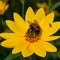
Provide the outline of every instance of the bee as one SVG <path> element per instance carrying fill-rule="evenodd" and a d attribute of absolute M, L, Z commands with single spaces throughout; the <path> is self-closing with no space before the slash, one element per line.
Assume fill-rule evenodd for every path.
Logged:
<path fill-rule="evenodd" d="M 30 38 L 33 38 L 39 35 L 40 33 L 40 25 L 39 27 L 38 23 L 35 22 L 30 24 L 30 28 L 28 30 L 28 34 Z"/>

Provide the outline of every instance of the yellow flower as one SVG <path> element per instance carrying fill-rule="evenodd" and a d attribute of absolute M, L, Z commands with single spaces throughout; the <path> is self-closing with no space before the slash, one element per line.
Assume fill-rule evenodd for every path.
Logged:
<path fill-rule="evenodd" d="M 6 10 L 8 9 L 9 5 L 7 4 L 6 6 L 6 2 L 4 2 L 0 0 L 0 15 L 3 15 Z"/>
<path fill-rule="evenodd" d="M 48 7 L 48 6 L 45 2 L 41 3 L 37 2 L 36 5 L 38 8 L 43 7 L 46 13 L 47 13 L 49 8 Z"/>
<path fill-rule="evenodd" d="M 23 57 L 27 57 L 32 55 L 34 53 L 39 56 L 44 57 L 46 56 L 46 52 L 56 52 L 57 50 L 57 48 L 55 47 L 50 43 L 47 41 L 52 41 L 57 39 L 60 38 L 60 36 L 53 36 L 52 34 L 56 33 L 58 31 L 60 24 L 60 22 L 53 22 L 54 18 L 54 12 L 52 12 L 46 16 L 45 15 L 44 9 L 42 8 L 38 9 L 38 12 L 37 10 L 36 15 L 30 6 L 27 10 L 25 17 L 25 22 L 23 19 L 20 15 L 15 12 L 14 11 L 13 18 L 14 16 L 14 21 L 8 20 L 6 20 L 6 22 L 8 26 L 13 32 L 11 33 L 1 33 L 0 36 L 6 39 L 6 40 L 1 43 L 2 46 L 9 48 L 13 48 L 12 53 L 13 54 L 15 54 L 21 52 L 23 56 Z"/>

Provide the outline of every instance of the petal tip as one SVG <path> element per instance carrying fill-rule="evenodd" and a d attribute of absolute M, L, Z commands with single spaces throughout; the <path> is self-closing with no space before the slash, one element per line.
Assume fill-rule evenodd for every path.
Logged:
<path fill-rule="evenodd" d="M 54 52 L 57 52 L 57 48 L 55 48 Z"/>
<path fill-rule="evenodd" d="M 44 11 L 44 8 L 42 7 L 39 9 L 42 11 Z"/>
<path fill-rule="evenodd" d="M 12 53 L 12 54 L 16 54 L 13 50 Z"/>
<path fill-rule="evenodd" d="M 14 12 L 13 15 L 14 16 L 18 13 L 16 12 Z"/>
<path fill-rule="evenodd" d="M 27 11 L 33 11 L 32 7 L 28 7 Z"/>
<path fill-rule="evenodd" d="M 12 54 L 16 54 L 17 53 L 14 49 L 13 47 Z"/>
<path fill-rule="evenodd" d="M 32 9 L 32 7 L 28 7 L 28 9 Z"/>
<path fill-rule="evenodd" d="M 54 12 L 52 12 L 51 13 L 54 17 Z"/>
<path fill-rule="evenodd" d="M 3 46 L 5 46 L 5 43 L 3 41 L 0 45 Z"/>
<path fill-rule="evenodd" d="M 0 37 L 2 37 L 4 33 L 0 33 Z"/>
<path fill-rule="evenodd" d="M 13 48 L 12 53 L 13 54 L 18 54 L 20 52 L 16 52 Z"/>
<path fill-rule="evenodd" d="M 11 20 L 6 20 L 6 24 L 7 23 Z"/>
<path fill-rule="evenodd" d="M 38 15 L 39 14 L 44 14 L 44 18 L 45 16 L 45 12 L 43 7 L 39 8 L 36 14 Z"/>

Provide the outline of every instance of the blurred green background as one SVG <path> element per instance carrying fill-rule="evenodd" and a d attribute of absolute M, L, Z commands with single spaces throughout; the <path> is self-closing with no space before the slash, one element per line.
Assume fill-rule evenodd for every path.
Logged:
<path fill-rule="evenodd" d="M 13 12 L 17 12 L 18 13 L 24 18 L 26 11 L 29 6 L 31 6 L 35 12 L 41 7 L 43 7 L 45 10 L 46 15 L 47 14 L 52 11 L 56 12 L 55 13 L 55 20 L 53 21 L 60 21 L 60 0 L 1 0 L 3 1 L 7 1 L 7 4 L 9 4 L 9 8 L 7 9 L 3 15 L 0 15 L 0 33 L 3 32 L 11 32 L 11 31 L 7 26 L 5 22 L 5 20 L 14 20 L 13 17 Z M 0 47 L 0 60 L 60 60 L 60 39 L 57 40 L 50 43 L 52 43 L 57 47 L 58 51 L 55 53 L 47 53 L 47 56 L 44 58 L 36 56 L 35 54 L 31 56 L 32 58 L 33 59 L 27 58 L 23 58 L 21 55 L 21 54 L 12 55 L 11 53 L 12 49 L 5 48 L 1 46 Z M 60 30 L 55 34 L 56 35 L 60 35 Z M 5 39 L 2 38 L 0 38 L 0 42 L 1 42 Z"/>

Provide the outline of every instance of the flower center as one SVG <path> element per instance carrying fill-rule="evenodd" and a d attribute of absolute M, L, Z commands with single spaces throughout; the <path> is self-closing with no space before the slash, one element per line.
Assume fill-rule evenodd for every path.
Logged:
<path fill-rule="evenodd" d="M 28 30 L 26 34 L 26 40 L 32 42 L 36 41 L 40 39 L 41 31 L 41 29 L 38 23 L 35 21 L 35 22 L 30 24 L 30 28 Z"/>

